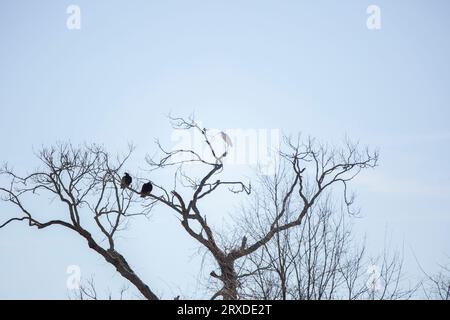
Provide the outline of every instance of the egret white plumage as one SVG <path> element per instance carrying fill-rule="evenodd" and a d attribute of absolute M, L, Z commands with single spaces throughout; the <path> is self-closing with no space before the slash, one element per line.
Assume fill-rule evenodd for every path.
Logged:
<path fill-rule="evenodd" d="M 232 147 L 233 145 L 232 141 L 230 137 L 225 132 L 221 131 L 220 134 L 222 139 L 223 139 L 227 146 Z"/>

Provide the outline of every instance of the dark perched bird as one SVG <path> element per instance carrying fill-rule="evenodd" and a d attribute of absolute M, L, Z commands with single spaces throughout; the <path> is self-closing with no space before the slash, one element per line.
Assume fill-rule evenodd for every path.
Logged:
<path fill-rule="evenodd" d="M 241 249 L 245 249 L 247 244 L 247 238 L 245 235 L 242 239 L 241 245 Z"/>
<path fill-rule="evenodd" d="M 147 182 L 142 185 L 141 193 L 140 193 L 142 198 L 143 198 L 150 195 L 153 188 L 153 186 L 151 182 Z"/>
<path fill-rule="evenodd" d="M 125 172 L 125 175 L 122 177 L 120 185 L 121 189 L 122 189 L 126 188 L 130 186 L 132 182 L 132 178 L 129 174 Z"/>

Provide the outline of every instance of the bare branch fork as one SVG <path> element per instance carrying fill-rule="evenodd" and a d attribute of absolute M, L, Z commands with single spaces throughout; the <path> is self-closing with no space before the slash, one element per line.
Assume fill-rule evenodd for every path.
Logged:
<path fill-rule="evenodd" d="M 122 255 L 116 251 L 114 235 L 123 228 L 124 220 L 129 211 L 133 209 L 136 202 L 133 193 L 123 192 L 119 187 L 118 174 L 133 151 L 133 146 L 129 147 L 127 154 L 120 159 L 112 161 L 110 156 L 102 147 L 95 145 L 87 145 L 80 148 L 76 148 L 69 144 L 59 144 L 55 147 L 45 148 L 37 155 L 43 165 L 43 169 L 23 177 L 16 174 L 6 165 L 0 170 L 0 176 L 8 178 L 10 183 L 8 188 L 0 187 L 0 192 L 2 199 L 14 205 L 19 211 L 19 216 L 11 218 L 0 224 L 0 229 L 16 221 L 27 221 L 29 226 L 41 229 L 53 226 L 59 226 L 72 230 L 85 239 L 89 247 L 100 255 L 118 271 L 122 276 L 128 280 L 148 299 L 154 300 L 158 299 L 154 292 L 139 278 Z M 64 204 L 67 209 L 67 214 L 61 213 L 57 219 L 43 221 L 38 214 L 32 212 L 24 205 L 30 197 L 50 196 Z M 88 219 L 92 219 L 99 232 L 107 239 L 108 247 L 102 247 L 85 225 Z M 137 214 L 144 215 L 145 211 L 140 210 Z M 42 212 L 40 216 L 46 215 Z"/>
<path fill-rule="evenodd" d="M 236 267 L 236 262 L 261 249 L 282 232 L 301 225 L 304 218 L 325 193 L 336 185 L 343 184 L 343 199 L 349 209 L 354 199 L 347 194 L 347 185 L 361 170 L 377 166 L 378 153 L 361 152 L 358 146 L 347 142 L 342 149 L 333 149 L 309 139 L 304 143 L 290 139 L 285 140 L 285 151 L 279 153 L 290 174 L 286 176 L 287 189 L 280 197 L 281 203 L 268 222 L 260 225 L 260 232 L 256 234 L 235 234 L 230 237 L 219 233 L 207 222 L 207 215 L 200 207 L 202 201 L 224 190 L 234 194 L 251 194 L 252 185 L 239 180 L 230 181 L 217 177 L 224 171 L 224 163 L 227 153 L 216 150 L 208 129 L 200 127 L 194 120 L 170 117 L 174 129 L 193 130 L 200 134 L 208 151 L 206 157 L 191 148 L 167 151 L 157 140 L 157 146 L 162 154 L 160 158 L 146 157 L 150 170 L 175 169 L 174 177 L 175 187 L 169 188 L 153 183 L 155 191 L 143 200 L 136 196 L 139 192 L 133 188 L 120 189 L 120 173 L 133 150 L 132 145 L 124 156 L 114 159 L 100 146 L 92 145 L 76 148 L 69 144 L 59 144 L 55 147 L 42 149 L 37 155 L 44 167 L 22 178 L 5 165 L 0 171 L 0 176 L 8 179 L 10 185 L 0 188 L 1 197 L 19 210 L 19 214 L 0 223 L 0 229 L 12 223 L 23 221 L 39 229 L 57 225 L 74 231 L 87 241 L 88 246 L 99 254 L 138 289 L 148 299 L 159 299 L 154 293 L 135 273 L 124 257 L 115 248 L 115 235 L 122 230 L 129 216 L 149 214 L 155 204 L 160 203 L 173 210 L 178 216 L 184 230 L 210 252 L 220 270 L 220 274 L 212 271 L 211 276 L 221 282 L 221 289 L 214 294 L 212 298 L 236 299 L 243 276 Z M 26 205 L 29 198 L 50 196 L 66 206 L 66 213 L 50 220 L 43 219 L 44 213 L 31 212 Z M 184 169 L 187 164 L 197 164 L 205 171 L 198 177 L 187 174 Z M 87 227 L 89 220 L 99 234 L 108 241 L 104 248 Z M 301 204 L 292 215 L 287 216 L 288 209 L 295 196 L 301 199 Z M 176 182 L 191 190 L 187 195 Z M 252 270 L 246 274 L 255 274 Z"/>
<path fill-rule="evenodd" d="M 187 233 L 195 239 L 211 253 L 220 270 L 220 276 L 215 272 L 211 272 L 212 277 L 222 282 L 222 287 L 212 298 L 220 296 L 225 299 L 237 299 L 238 295 L 239 277 L 235 269 L 235 263 L 238 259 L 248 256 L 261 248 L 281 232 L 300 225 L 305 216 L 323 193 L 334 185 L 340 183 L 344 186 L 343 197 L 349 209 L 354 199 L 347 194 L 347 184 L 363 169 L 376 167 L 378 153 L 360 152 L 357 146 L 347 142 L 344 148 L 338 150 L 330 149 L 316 143 L 311 138 L 305 144 L 295 143 L 290 139 L 285 140 L 288 152 L 281 152 L 282 159 L 290 164 L 293 178 L 287 191 L 284 195 L 281 208 L 272 221 L 261 236 L 248 245 L 246 236 L 241 236 L 240 244 L 231 246 L 222 245 L 216 240 L 216 236 L 199 207 L 200 200 L 213 194 L 220 186 L 225 185 L 236 187 L 230 189 L 231 192 L 251 194 L 251 185 L 238 181 L 222 181 L 214 177 L 222 172 L 224 168 L 223 160 L 226 156 L 226 152 L 219 157 L 213 145 L 207 129 L 199 126 L 193 118 L 187 119 L 176 117 L 170 117 L 174 129 L 183 130 L 194 130 L 201 134 L 209 151 L 209 156 L 203 157 L 196 151 L 191 149 L 181 149 L 168 151 L 157 142 L 157 145 L 162 153 L 162 157 L 156 159 L 148 157 L 147 161 L 152 171 L 169 167 L 177 167 L 177 172 L 181 172 L 182 185 L 190 187 L 193 191 L 192 196 L 184 197 L 176 189 L 171 191 L 173 198 L 152 196 L 154 200 L 160 201 L 176 211 L 180 216 L 181 224 Z M 294 195 L 299 195 L 303 202 L 303 206 L 291 220 L 281 222 L 286 213 L 287 207 Z M 206 172 L 201 178 L 196 179 L 186 174 L 183 170 L 183 166 L 189 163 L 195 163 L 203 166 Z M 308 185 L 307 176 L 313 176 L 315 185 Z M 191 155 L 190 159 L 183 159 L 178 157 L 186 154 Z M 195 226 L 199 226 L 201 231 L 195 231 Z"/>

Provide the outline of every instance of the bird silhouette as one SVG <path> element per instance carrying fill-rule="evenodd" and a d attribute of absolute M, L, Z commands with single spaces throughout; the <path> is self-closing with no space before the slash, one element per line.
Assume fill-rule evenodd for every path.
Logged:
<path fill-rule="evenodd" d="M 132 181 L 132 177 L 127 173 L 125 171 L 125 175 L 122 177 L 120 185 L 121 189 L 123 189 L 127 188 L 131 185 Z"/>
<path fill-rule="evenodd" d="M 241 245 L 241 249 L 245 249 L 247 245 L 247 238 L 245 235 L 242 239 Z"/>
<path fill-rule="evenodd" d="M 153 186 L 151 182 L 148 182 L 143 184 L 141 189 L 141 193 L 140 193 L 142 198 L 143 198 L 150 195 L 153 188 Z"/>

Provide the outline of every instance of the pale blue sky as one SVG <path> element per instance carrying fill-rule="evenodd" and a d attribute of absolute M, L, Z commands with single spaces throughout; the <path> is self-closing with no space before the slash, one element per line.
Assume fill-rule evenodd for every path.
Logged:
<path fill-rule="evenodd" d="M 447 0 L 259 1 L 25 1 L 1 0 L 0 8 L 0 161 L 9 161 L 18 171 L 33 168 L 38 164 L 32 156 L 32 150 L 59 140 L 102 143 L 112 150 L 123 150 L 130 140 L 138 146 L 138 156 L 152 151 L 155 136 L 169 142 L 171 132 L 164 116 L 170 111 L 180 115 L 196 114 L 206 126 L 216 128 L 277 128 L 289 133 L 301 131 L 331 142 L 346 135 L 380 149 L 381 164 L 375 171 L 362 175 L 355 184 L 363 217 L 356 222 L 358 230 L 366 233 L 372 251 L 377 251 L 387 229 L 393 236 L 392 246 L 404 245 L 410 272 L 417 273 L 412 251 L 429 271 L 450 254 L 450 129 L 448 122 L 450 115 L 450 36 L 450 4 Z M 79 264 L 85 277 L 95 274 L 102 288 L 122 282 L 111 268 L 74 235 L 58 229 L 42 231 L 31 230 L 23 224 L 16 224 L 0 231 L 0 298 L 67 298 L 65 267 L 72 264 Z M 156 213 L 150 222 L 134 224 L 121 242 L 123 250 L 144 280 L 165 297 L 176 296 L 179 290 L 194 297 L 199 258 L 193 258 L 197 244 L 184 234 L 173 215 Z M 371 3 L 381 7 L 382 30 L 371 31 L 366 28 L 366 9 Z M 66 9 L 71 3 L 81 7 L 81 30 L 71 31 L 66 28 Z M 154 240 L 167 238 L 172 237 L 162 248 L 153 248 Z M 123 130 L 120 123 L 127 118 L 131 125 Z M 0 203 L 0 217 L 10 212 Z M 164 264 L 166 256 L 173 262 Z"/>

